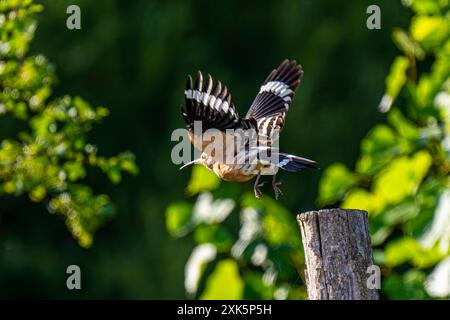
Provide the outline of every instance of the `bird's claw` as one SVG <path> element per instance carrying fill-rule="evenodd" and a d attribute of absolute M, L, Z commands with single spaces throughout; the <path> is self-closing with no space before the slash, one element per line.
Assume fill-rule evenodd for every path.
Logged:
<path fill-rule="evenodd" d="M 262 195 L 262 192 L 260 188 L 264 186 L 265 183 L 263 182 L 260 183 L 254 186 L 254 190 L 255 196 L 257 199 L 260 199 Z"/>
<path fill-rule="evenodd" d="M 275 199 L 278 200 L 279 196 L 282 196 L 283 194 L 283 193 L 279 187 L 282 183 L 283 182 L 279 181 L 278 182 L 274 180 L 272 183 L 273 191 L 274 189 Z"/>

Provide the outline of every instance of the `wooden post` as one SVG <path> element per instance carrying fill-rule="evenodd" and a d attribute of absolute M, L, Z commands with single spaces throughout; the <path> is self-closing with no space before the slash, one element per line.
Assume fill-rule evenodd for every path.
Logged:
<path fill-rule="evenodd" d="M 378 300 L 378 295 L 377 289 L 368 289 L 367 281 L 370 275 L 367 271 L 369 266 L 373 265 L 370 235 L 368 225 L 368 215 L 366 211 L 358 210 L 327 209 L 316 211 L 312 211 L 299 214 L 297 218 L 301 231 L 305 253 L 306 268 L 305 275 L 309 299 L 314 300 Z"/>

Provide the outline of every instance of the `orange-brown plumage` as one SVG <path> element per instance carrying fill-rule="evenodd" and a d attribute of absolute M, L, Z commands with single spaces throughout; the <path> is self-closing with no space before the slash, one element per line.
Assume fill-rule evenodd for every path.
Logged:
<path fill-rule="evenodd" d="M 255 176 L 254 174 L 250 174 L 237 169 L 233 166 L 231 166 L 217 162 L 215 162 L 212 169 L 216 174 L 217 176 L 226 181 L 233 182 L 245 182 L 250 180 Z"/>

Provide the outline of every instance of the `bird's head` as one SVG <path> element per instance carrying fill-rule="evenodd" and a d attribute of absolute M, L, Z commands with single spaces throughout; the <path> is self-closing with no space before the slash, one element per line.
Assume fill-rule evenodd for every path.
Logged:
<path fill-rule="evenodd" d="M 195 164 L 202 164 L 209 168 L 210 169 L 212 169 L 214 162 L 212 158 L 207 156 L 207 154 L 206 153 L 202 153 L 200 157 L 201 158 L 196 159 L 185 164 L 181 167 L 180 168 L 179 170 L 182 170 Z"/>

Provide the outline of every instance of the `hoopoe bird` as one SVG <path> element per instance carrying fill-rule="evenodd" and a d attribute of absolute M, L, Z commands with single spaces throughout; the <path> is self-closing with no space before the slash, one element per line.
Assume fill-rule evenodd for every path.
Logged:
<path fill-rule="evenodd" d="M 262 193 L 260 188 L 265 184 L 259 180 L 262 175 L 272 175 L 272 186 L 276 200 L 282 193 L 280 187 L 281 183 L 275 179 L 279 168 L 292 172 L 296 172 L 306 168 L 318 168 L 315 161 L 289 154 L 279 152 L 275 144 L 282 129 L 295 92 L 300 83 L 303 72 L 302 67 L 295 62 L 286 59 L 279 66 L 271 72 L 264 82 L 244 118 L 239 116 L 231 99 L 231 95 L 227 88 L 218 80 L 215 85 L 209 73 L 205 84 L 202 73 L 198 71 L 195 83 L 190 75 L 188 75 L 185 93 L 185 108 L 182 108 L 182 115 L 189 133 L 190 140 L 201 153 L 200 158 L 183 165 L 180 170 L 193 164 L 202 164 L 212 171 L 220 178 L 226 181 L 241 182 L 248 181 L 256 176 L 254 187 L 255 198 L 260 198 Z M 237 138 L 242 137 L 243 132 L 245 137 L 241 141 L 241 149 L 236 143 Z"/>

